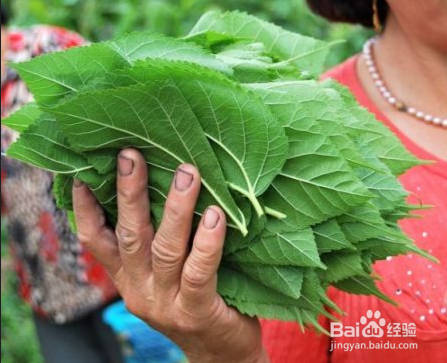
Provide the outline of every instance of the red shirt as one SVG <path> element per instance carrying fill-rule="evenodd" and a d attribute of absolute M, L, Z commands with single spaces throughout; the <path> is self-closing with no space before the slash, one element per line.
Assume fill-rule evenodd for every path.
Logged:
<path fill-rule="evenodd" d="M 395 307 L 374 297 L 350 295 L 332 288 L 328 292 L 332 300 L 348 314 L 340 320 L 346 326 L 355 326 L 368 311 L 379 311 L 386 322 L 383 338 L 349 337 L 332 338 L 309 332 L 301 333 L 297 323 L 273 321 L 262 321 L 263 341 L 272 363 L 348 363 L 352 362 L 359 363 L 414 363 L 430 363 L 445 362 L 447 355 L 447 162 L 438 158 L 418 146 L 399 131 L 380 111 L 367 96 L 357 76 L 356 67 L 357 57 L 353 57 L 330 71 L 325 75 L 349 87 L 359 102 L 373 113 L 398 136 L 407 149 L 421 159 L 436 160 L 435 164 L 415 167 L 400 177 L 401 184 L 411 193 L 408 201 L 413 204 L 423 204 L 434 205 L 432 209 L 419 212 L 424 218 L 403 220 L 399 223 L 407 235 L 415 240 L 418 246 L 427 250 L 440 260 L 441 264 L 434 264 L 421 257 L 410 254 L 376 262 L 373 269 L 384 279 L 378 284 L 380 289 L 399 303 L 399 307 Z M 368 348 L 370 343 L 394 343 L 397 348 L 400 343 L 417 343 L 417 349 L 351 349 L 346 351 L 338 345 L 330 352 L 333 342 L 345 344 L 365 343 Z M 416 323 L 416 337 L 388 337 L 387 330 L 389 322 L 398 335 L 403 335 L 404 324 Z M 329 329 L 329 321 L 321 318 L 322 325 Z"/>

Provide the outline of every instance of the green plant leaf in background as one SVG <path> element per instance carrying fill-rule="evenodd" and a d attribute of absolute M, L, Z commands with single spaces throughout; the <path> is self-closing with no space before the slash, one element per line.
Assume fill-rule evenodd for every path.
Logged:
<path fill-rule="evenodd" d="M 29 103 L 16 111 L 12 114 L 5 120 L 2 119 L 2 124 L 18 132 L 24 132 L 28 127 L 34 123 L 36 119 L 42 115 L 42 113 L 35 103 Z"/>
<path fill-rule="evenodd" d="M 29 61 L 12 65 L 18 72 L 21 78 L 25 81 L 41 107 L 53 106 L 62 99 L 75 94 L 92 82 L 107 76 L 111 71 L 130 66 L 139 60 L 150 58 L 161 58 L 169 60 L 182 60 L 200 64 L 226 73 L 231 72 L 230 68 L 202 50 L 194 44 L 146 32 L 137 33 L 135 32 L 123 38 L 82 47 L 72 48 L 64 52 L 43 55 Z"/>
<path fill-rule="evenodd" d="M 216 33 L 231 36 L 237 39 L 248 39 L 253 42 L 260 42 L 265 45 L 267 53 L 275 54 L 284 64 L 292 64 L 300 70 L 308 72 L 313 75 L 319 75 L 323 69 L 324 62 L 329 51 L 330 45 L 326 43 L 309 37 L 305 37 L 299 34 L 290 32 L 270 23 L 265 22 L 258 18 L 243 13 L 235 12 L 222 13 L 216 11 L 209 12 L 202 16 L 186 38 L 192 40 L 210 31 L 214 38 Z"/>

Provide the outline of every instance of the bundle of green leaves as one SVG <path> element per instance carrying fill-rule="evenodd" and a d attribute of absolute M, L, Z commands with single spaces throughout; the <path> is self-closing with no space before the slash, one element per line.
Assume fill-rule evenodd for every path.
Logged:
<path fill-rule="evenodd" d="M 176 167 L 181 163 L 193 163 L 200 170 L 203 187 L 195 211 L 197 222 L 206 206 L 218 203 L 227 214 L 228 224 L 224 255 L 219 272 L 218 290 L 228 304 L 249 315 L 295 321 L 325 331 L 316 321 L 319 314 L 334 317 L 328 310 L 341 312 L 325 293 L 329 285 L 354 294 L 371 294 L 391 302 L 376 286 L 371 266 L 377 260 L 411 251 L 432 258 L 402 233 L 397 224 L 398 219 L 410 216 L 415 207 L 405 203 L 406 193 L 395 177 L 421 162 L 407 152 L 395 136 L 357 103 L 349 91 L 331 81 L 318 81 L 331 44 L 299 35 L 240 12 L 209 12 L 202 17 L 186 37 L 178 39 L 142 32 L 136 32 L 113 40 L 38 57 L 26 62 L 13 65 L 34 95 L 35 101 L 4 120 L 4 124 L 20 132 L 20 137 L 8 150 L 8 156 L 56 174 L 54 188 L 59 206 L 72 213 L 71 188 L 73 177 L 87 183 L 105 210 L 110 223 L 115 224 L 117 213 L 115 184 L 116 156 L 123 147 L 136 147 L 143 153 L 150 167 L 149 185 L 152 215 L 156 225 L 160 222 L 166 196 Z"/>

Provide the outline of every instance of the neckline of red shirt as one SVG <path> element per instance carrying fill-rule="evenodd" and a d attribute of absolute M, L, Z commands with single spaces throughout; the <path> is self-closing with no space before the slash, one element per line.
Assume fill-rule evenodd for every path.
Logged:
<path fill-rule="evenodd" d="M 346 84 L 348 84 L 359 102 L 371 112 L 375 114 L 377 118 L 381 120 L 386 126 L 390 128 L 392 132 L 398 136 L 407 149 L 418 157 L 422 159 L 435 161 L 435 163 L 421 166 L 447 179 L 447 161 L 444 160 L 434 155 L 418 145 L 409 138 L 396 127 L 379 109 L 367 94 L 358 76 L 356 66 L 359 55 L 350 58 L 347 62 L 347 70 L 350 71 L 345 73 L 345 77 L 348 78 Z"/>

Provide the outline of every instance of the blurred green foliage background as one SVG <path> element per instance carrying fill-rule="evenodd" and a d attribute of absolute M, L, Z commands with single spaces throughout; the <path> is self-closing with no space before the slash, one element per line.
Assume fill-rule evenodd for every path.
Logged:
<path fill-rule="evenodd" d="M 236 9 L 245 11 L 293 31 L 321 39 L 332 40 L 345 39 L 345 42 L 334 47 L 327 62 L 327 67 L 331 67 L 359 51 L 366 38 L 372 33 L 357 26 L 342 24 L 332 24 L 312 14 L 306 6 L 305 0 L 131 0 L 9 0 L 1 2 L 9 8 L 12 26 L 29 26 L 37 23 L 58 25 L 77 31 L 87 39 L 93 41 L 104 40 L 133 30 L 150 30 L 174 36 L 186 34 L 202 13 L 211 9 L 232 10 Z M 1 337 L 1 363 L 42 363 L 31 319 L 30 309 L 22 303 L 15 292 L 17 282 L 11 266 L 7 251 L 7 238 L 2 220 L 2 272 L 1 317 L 2 330 Z"/>
<path fill-rule="evenodd" d="M 236 9 L 247 12 L 273 22 L 290 30 L 322 39 L 346 39 L 346 42 L 335 47 L 328 61 L 328 67 L 337 64 L 359 50 L 364 41 L 370 34 L 360 27 L 343 24 L 330 24 L 325 20 L 314 15 L 310 12 L 304 0 L 152 0 L 10 0 L 5 2 L 12 11 L 14 25 L 25 26 L 38 23 L 54 24 L 70 28 L 77 31 L 89 40 L 95 41 L 107 39 L 126 32 L 145 29 L 169 35 L 176 36 L 186 34 L 202 13 L 211 9 L 232 10 Z"/>

